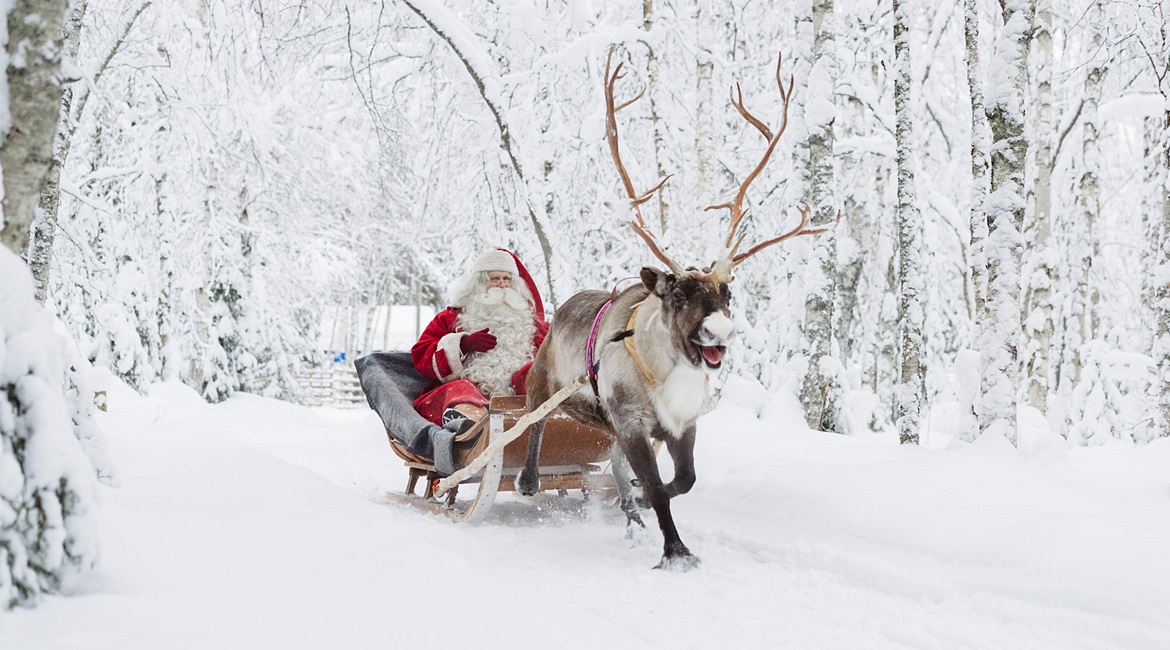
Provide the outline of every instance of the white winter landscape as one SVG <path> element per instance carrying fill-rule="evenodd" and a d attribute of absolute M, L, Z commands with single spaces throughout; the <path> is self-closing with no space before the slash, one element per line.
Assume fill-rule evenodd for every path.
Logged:
<path fill-rule="evenodd" d="M 0 30 L 0 520 L 0 650 L 251 648 L 729 648 L 815 650 L 1170 650 L 1170 5 L 1164 0 L 313 0 L 7 0 Z M 595 399 L 580 382 L 577 416 L 610 425 L 699 564 L 693 568 L 645 510 L 646 530 L 627 536 L 626 515 L 607 495 L 502 492 L 482 522 L 465 523 L 397 501 L 409 474 L 354 382 L 355 358 L 409 348 L 448 314 L 434 357 L 413 360 L 434 384 L 465 378 L 497 391 L 568 384 L 602 354 Z M 518 280 L 508 346 L 453 315 L 459 289 Z M 647 437 L 668 437 L 683 454 L 698 413 L 694 482 L 656 486 Z M 419 425 L 391 429 L 447 452 L 461 421 Z M 539 303 L 554 329 L 538 358 Z M 536 380 L 508 383 L 531 360 Z M 472 268 L 485 252 L 507 265 Z M 659 454 L 661 475 L 675 474 L 669 453 Z"/>
<path fill-rule="evenodd" d="M 524 642 L 559 648 L 757 648 L 1155 650 L 1170 647 L 1170 562 L 1164 550 L 1170 537 L 1170 438 L 1137 449 L 1124 444 L 1068 449 L 1061 438 L 1025 427 L 1018 452 L 1000 438 L 970 444 L 951 442 L 946 405 L 936 408 L 924 446 L 898 446 L 893 436 L 844 436 L 809 431 L 793 404 L 742 385 L 700 421 L 695 489 L 673 503 L 681 533 L 703 564 L 687 574 L 655 571 L 662 545 L 651 514 L 646 535 L 632 543 L 624 539 L 624 516 L 611 504 L 584 505 L 578 493 L 529 499 L 502 495 L 482 525 L 464 525 L 385 500 L 383 493 L 405 486 L 404 466 L 391 452 L 377 416 L 368 409 L 307 408 L 244 394 L 210 406 L 183 384 L 154 384 L 145 398 L 118 384 L 100 424 L 107 433 L 122 487 L 100 489 L 102 566 L 68 597 L 47 598 L 34 610 L 15 610 L 0 620 L 0 647 L 7 649 L 349 648 L 445 646 L 511 649 Z"/>

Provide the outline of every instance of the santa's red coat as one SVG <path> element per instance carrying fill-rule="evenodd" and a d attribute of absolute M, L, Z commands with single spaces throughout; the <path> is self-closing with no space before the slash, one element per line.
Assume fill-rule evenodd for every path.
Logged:
<path fill-rule="evenodd" d="M 441 425 L 442 412 L 454 404 L 471 404 L 484 407 L 490 402 L 473 382 L 462 378 L 464 356 L 460 349 L 460 342 L 465 333 L 458 325 L 459 308 L 450 307 L 438 313 L 425 329 L 411 351 L 414 365 L 431 383 L 413 405 L 424 418 Z M 550 325 L 545 321 L 542 301 L 533 280 L 519 260 L 514 255 L 521 278 L 526 284 L 534 300 L 533 316 L 536 327 L 533 343 L 533 354 L 538 350 L 548 331 Z M 526 394 L 526 379 L 532 363 L 527 363 L 512 375 L 512 384 L 516 394 Z"/>

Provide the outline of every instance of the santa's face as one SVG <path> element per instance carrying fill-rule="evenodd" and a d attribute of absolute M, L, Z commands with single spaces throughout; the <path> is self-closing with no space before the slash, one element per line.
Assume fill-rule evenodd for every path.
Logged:
<path fill-rule="evenodd" d="M 487 274 L 489 288 L 510 288 L 512 285 L 512 275 L 506 271 L 488 271 Z"/>

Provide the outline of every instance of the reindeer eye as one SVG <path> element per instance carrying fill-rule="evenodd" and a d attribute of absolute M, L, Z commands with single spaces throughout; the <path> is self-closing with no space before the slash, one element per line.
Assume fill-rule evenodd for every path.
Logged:
<path fill-rule="evenodd" d="M 681 303 L 685 302 L 686 298 L 685 294 L 681 291 L 675 290 L 672 295 L 673 300 L 677 303 Z"/>

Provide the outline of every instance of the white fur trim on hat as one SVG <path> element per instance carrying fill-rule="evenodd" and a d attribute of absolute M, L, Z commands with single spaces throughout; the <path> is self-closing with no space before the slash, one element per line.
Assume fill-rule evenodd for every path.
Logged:
<path fill-rule="evenodd" d="M 508 253 L 504 251 L 496 249 L 491 249 L 479 256 L 472 265 L 471 272 L 504 271 L 509 273 L 514 276 L 518 276 L 518 269 L 514 258 Z"/>

